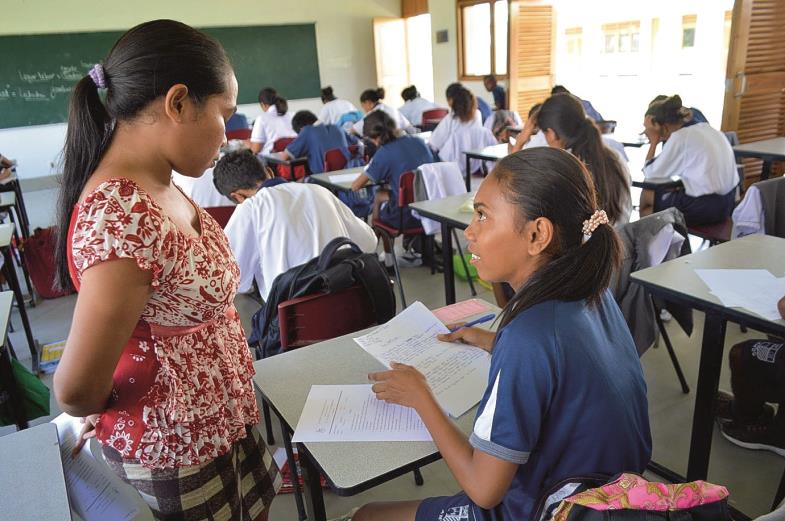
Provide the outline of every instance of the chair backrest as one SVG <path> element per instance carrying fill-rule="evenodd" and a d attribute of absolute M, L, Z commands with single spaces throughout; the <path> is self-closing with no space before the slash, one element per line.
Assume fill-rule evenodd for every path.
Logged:
<path fill-rule="evenodd" d="M 203 208 L 221 227 L 221 228 L 225 228 L 231 216 L 235 210 L 236 206 L 235 205 L 231 206 L 211 207 Z"/>
<path fill-rule="evenodd" d="M 320 293 L 292 299 L 279 304 L 278 309 L 281 347 L 282 351 L 305 346 L 361 330 L 376 324 L 376 319 L 366 291 L 358 284 L 343 291 L 335 293 Z"/>
<path fill-rule="evenodd" d="M 404 208 L 414 201 L 414 191 L 415 171 L 406 171 L 399 178 L 399 186 L 397 206 L 400 208 Z"/>
<path fill-rule="evenodd" d="M 239 129 L 227 130 L 226 133 L 227 140 L 246 140 L 251 138 L 252 130 L 248 128 L 237 128 Z"/>
<path fill-rule="evenodd" d="M 346 168 L 347 160 L 340 148 L 334 148 L 326 151 L 324 158 L 324 171 L 329 172 L 339 170 Z"/>
<path fill-rule="evenodd" d="M 449 114 L 449 110 L 445 108 L 437 108 L 433 109 L 430 109 L 422 112 L 422 124 L 437 124 L 445 117 Z"/>
<path fill-rule="evenodd" d="M 280 138 L 274 142 L 272 152 L 282 152 L 290 143 L 294 141 L 295 137 L 287 137 L 283 138 Z"/>

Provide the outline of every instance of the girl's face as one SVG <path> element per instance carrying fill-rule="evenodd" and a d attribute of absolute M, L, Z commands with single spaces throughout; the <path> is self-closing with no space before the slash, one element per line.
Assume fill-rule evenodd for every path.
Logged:
<path fill-rule="evenodd" d="M 566 149 L 565 143 L 563 141 L 556 133 L 554 130 L 549 128 L 544 130 L 544 136 L 549 147 L 554 148 L 562 149 Z"/>
<path fill-rule="evenodd" d="M 365 113 L 367 113 L 371 111 L 371 110 L 375 105 L 375 103 L 369 100 L 367 101 L 362 101 L 361 103 L 361 107 Z"/>
<path fill-rule="evenodd" d="M 549 243 L 552 235 L 552 227 L 547 219 L 540 218 L 522 223 L 516 207 L 505 198 L 503 187 L 494 174 L 483 181 L 475 197 L 474 204 L 474 216 L 471 223 L 464 233 L 469 242 L 468 250 L 472 255 L 471 263 L 477 268 L 479 276 L 486 281 L 497 282 L 507 282 L 517 291 L 539 267 L 543 260 L 542 253 Z"/>

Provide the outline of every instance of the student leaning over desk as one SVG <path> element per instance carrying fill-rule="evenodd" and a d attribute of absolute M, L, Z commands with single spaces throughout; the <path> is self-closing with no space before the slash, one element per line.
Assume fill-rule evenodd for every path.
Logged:
<path fill-rule="evenodd" d="M 236 110 L 237 83 L 225 51 L 216 40 L 188 26 L 171 20 L 158 20 L 136 26 L 121 37 L 104 60 L 77 83 L 71 98 L 59 205 L 58 274 L 62 286 L 74 285 L 79 292 L 67 344 L 53 380 L 59 406 L 70 415 L 86 417 L 81 439 L 96 436 L 109 467 L 139 491 L 157 519 L 267 519 L 267 510 L 280 484 L 278 469 L 254 427 L 260 419 L 251 380 L 254 372 L 243 329 L 233 303 L 240 275 L 221 227 L 173 184 L 171 171 L 196 178 L 213 165 L 225 138 L 225 123 Z"/>
<path fill-rule="evenodd" d="M 475 198 L 475 217 L 466 232 L 473 263 L 484 280 L 509 282 L 518 291 L 502 313 L 498 334 L 470 327 L 442 337 L 446 341 L 463 341 L 492 353 L 488 386 L 481 401 L 471 437 L 467 440 L 440 408 L 422 374 L 409 365 L 393 364 L 393 370 L 371 374 L 377 398 L 416 409 L 462 490 L 457 496 L 429 498 L 422 501 L 368 504 L 352 516 L 353 521 L 415 520 L 434 521 L 451 518 L 490 521 L 531 520 L 536 501 L 542 492 L 565 478 L 592 473 L 616 474 L 624 470 L 643 472 L 650 458 L 651 446 L 645 383 L 635 347 L 623 317 L 606 287 L 619 262 L 620 244 L 603 211 L 598 210 L 592 180 L 582 163 L 565 151 L 542 147 L 515 153 L 500 161 L 490 176 L 484 180 Z"/>

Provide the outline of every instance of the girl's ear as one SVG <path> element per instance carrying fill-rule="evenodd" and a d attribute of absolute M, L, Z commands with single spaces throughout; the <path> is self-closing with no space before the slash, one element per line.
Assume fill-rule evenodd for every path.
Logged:
<path fill-rule="evenodd" d="M 190 101 L 188 98 L 188 87 L 183 84 L 175 84 L 168 90 L 164 100 L 164 113 L 169 119 L 178 123 L 182 123 L 186 107 L 184 106 Z"/>
<path fill-rule="evenodd" d="M 524 233 L 528 244 L 527 246 L 529 255 L 533 256 L 538 256 L 547 250 L 553 240 L 554 234 L 554 229 L 553 224 L 547 217 L 539 217 L 526 224 Z"/>

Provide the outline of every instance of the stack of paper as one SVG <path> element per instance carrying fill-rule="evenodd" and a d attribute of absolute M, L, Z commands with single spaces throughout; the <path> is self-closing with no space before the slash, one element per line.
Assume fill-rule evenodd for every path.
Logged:
<path fill-rule="evenodd" d="M 695 269 L 696 273 L 709 288 L 711 293 L 715 295 L 725 307 L 742 307 L 769 320 L 777 320 L 781 318 L 777 306 L 778 301 L 785 296 L 785 277 L 777 278 L 766 269 Z"/>

